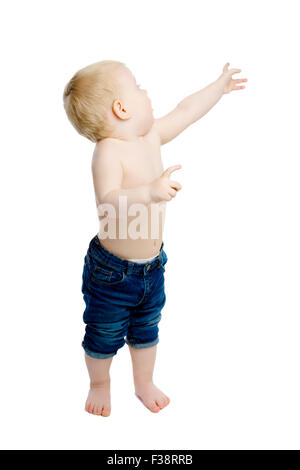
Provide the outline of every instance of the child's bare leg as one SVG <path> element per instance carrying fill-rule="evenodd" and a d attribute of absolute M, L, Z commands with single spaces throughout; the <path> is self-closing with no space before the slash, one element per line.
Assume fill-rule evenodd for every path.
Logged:
<path fill-rule="evenodd" d="M 164 393 L 153 384 L 153 373 L 156 356 L 157 345 L 146 348 L 134 348 L 129 345 L 128 344 L 132 361 L 133 373 L 135 389 L 135 393 L 137 396 L 150 411 L 157 412 L 169 404 L 170 400 Z"/>
<path fill-rule="evenodd" d="M 85 410 L 93 414 L 105 416 L 109 416 L 111 411 L 110 390 L 110 378 L 109 371 L 113 357 L 111 357 L 104 359 L 96 359 L 85 354 L 85 359 L 90 378 L 90 388 L 85 407 Z"/>

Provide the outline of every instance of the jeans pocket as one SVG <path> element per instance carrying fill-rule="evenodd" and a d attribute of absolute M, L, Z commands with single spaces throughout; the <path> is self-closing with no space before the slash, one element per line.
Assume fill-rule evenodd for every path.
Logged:
<path fill-rule="evenodd" d="M 90 271 L 90 280 L 98 284 L 114 285 L 122 283 L 126 279 L 126 275 L 125 271 L 116 269 L 112 266 L 108 266 L 103 263 L 98 259 L 95 261 L 93 261 Z"/>

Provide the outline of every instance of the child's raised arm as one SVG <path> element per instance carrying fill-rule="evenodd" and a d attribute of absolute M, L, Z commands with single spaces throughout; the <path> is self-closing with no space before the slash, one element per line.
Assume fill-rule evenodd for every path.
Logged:
<path fill-rule="evenodd" d="M 248 79 L 232 79 L 233 74 L 241 72 L 241 69 L 232 69 L 228 70 L 229 63 L 226 63 L 223 69 L 223 72 L 218 79 L 203 89 L 185 98 L 178 104 L 174 110 L 161 118 L 155 120 L 154 126 L 160 137 L 161 146 L 163 145 L 171 140 L 193 123 L 202 117 L 218 102 L 223 95 L 233 90 L 237 90 L 245 88 L 245 86 L 237 86 L 238 83 L 244 82 Z"/>

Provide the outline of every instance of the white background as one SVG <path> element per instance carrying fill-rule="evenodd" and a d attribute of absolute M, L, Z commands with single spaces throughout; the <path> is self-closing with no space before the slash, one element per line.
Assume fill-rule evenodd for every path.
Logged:
<path fill-rule="evenodd" d="M 1 201 L 2 205 L 1 254 L 1 447 L 8 449 L 257 449 L 300 448 L 299 309 L 300 252 L 299 195 L 299 28 L 296 1 L 109 1 L 69 1 L 55 2 L 7 1 L 1 12 Z M 184 187 L 167 207 L 164 241 L 169 260 L 166 271 L 167 302 L 163 313 L 154 379 L 156 384 L 171 397 L 171 404 L 158 414 L 151 414 L 134 395 L 130 356 L 126 344 L 113 360 L 112 369 L 112 415 L 108 418 L 93 416 L 83 410 L 89 383 L 81 345 L 84 328 L 82 317 L 84 303 L 80 289 L 83 260 L 90 239 L 97 233 L 98 223 L 89 162 L 95 145 L 74 131 L 63 109 L 62 95 L 65 84 L 77 70 L 93 62 L 107 59 L 124 61 L 151 97 L 156 119 L 171 110 L 179 101 L 217 79 L 226 61 L 243 72 L 237 76 L 249 78 L 245 90 L 225 94 L 216 107 L 162 149 L 164 168 L 181 162 L 182 168 L 173 175 Z"/>

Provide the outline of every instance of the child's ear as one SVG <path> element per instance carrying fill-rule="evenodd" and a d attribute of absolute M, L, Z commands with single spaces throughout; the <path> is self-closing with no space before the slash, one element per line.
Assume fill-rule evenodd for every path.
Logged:
<path fill-rule="evenodd" d="M 125 108 L 123 105 L 120 100 L 114 100 L 112 107 L 112 110 L 115 115 L 119 118 L 123 120 L 126 120 L 130 118 L 131 117 L 128 111 L 127 112 Z"/>

